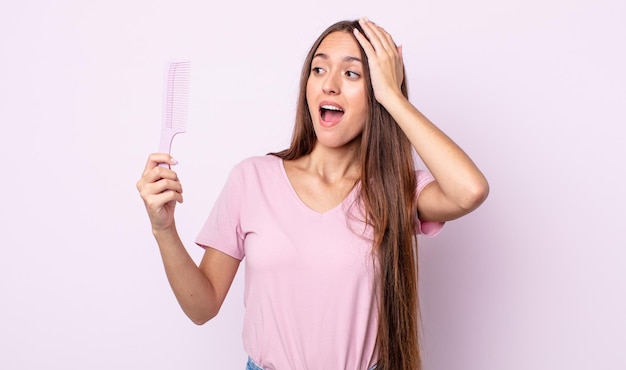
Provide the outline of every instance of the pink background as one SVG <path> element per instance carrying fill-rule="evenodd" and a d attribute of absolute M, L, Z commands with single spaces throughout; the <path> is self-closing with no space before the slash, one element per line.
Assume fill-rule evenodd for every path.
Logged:
<path fill-rule="evenodd" d="M 366 15 L 387 28 L 404 47 L 412 101 L 470 154 L 489 177 L 492 191 L 486 203 L 473 214 L 449 224 L 436 239 L 421 239 L 421 286 L 427 370 L 626 369 L 626 264 L 624 175 L 626 104 L 626 3 L 616 0 L 544 0 L 328 1 L 302 3 L 290 1 L 222 2 L 213 7 L 204 1 L 4 1 L 0 7 L 0 116 L 2 144 L 0 227 L 0 369 L 244 369 L 245 356 L 241 347 L 243 269 L 238 276 L 218 318 L 199 328 L 184 316 L 169 289 L 136 185 L 147 155 L 158 148 L 163 64 L 177 57 L 192 59 L 192 84 L 188 132 L 175 138 L 173 153 L 181 163 L 177 168 L 185 189 L 185 203 L 177 209 L 180 235 L 197 261 L 202 251 L 192 243 L 232 165 L 247 156 L 284 148 L 289 139 L 301 65 L 308 47 L 325 27 L 338 20 Z"/>

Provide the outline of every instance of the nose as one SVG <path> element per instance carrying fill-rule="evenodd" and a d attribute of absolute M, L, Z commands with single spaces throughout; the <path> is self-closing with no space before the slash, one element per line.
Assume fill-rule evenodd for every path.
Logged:
<path fill-rule="evenodd" d="M 333 73 L 328 73 L 326 77 L 323 82 L 322 88 L 324 93 L 330 95 L 335 95 L 339 93 L 340 89 L 339 85 L 340 85 L 339 79 L 337 75 Z"/>

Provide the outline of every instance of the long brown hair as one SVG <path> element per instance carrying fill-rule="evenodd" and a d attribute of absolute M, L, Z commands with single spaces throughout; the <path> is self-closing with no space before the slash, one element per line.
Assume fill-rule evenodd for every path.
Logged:
<path fill-rule="evenodd" d="M 360 196 L 365 212 L 366 222 L 373 227 L 373 251 L 378 259 L 378 283 L 380 287 L 379 322 L 377 341 L 379 362 L 377 369 L 386 370 L 421 370 L 421 361 L 419 339 L 419 311 L 417 285 L 417 263 L 415 227 L 416 217 L 416 179 L 411 144 L 398 125 L 387 111 L 374 97 L 366 55 L 361 47 L 361 56 L 363 60 L 369 106 L 369 115 L 362 134 L 360 146 L 357 154 L 361 169 L 360 181 L 361 187 Z M 357 21 L 342 21 L 332 25 L 323 32 L 312 46 L 306 58 L 302 69 L 294 130 L 289 148 L 277 153 L 271 153 L 283 159 L 293 160 L 312 152 L 316 139 L 306 97 L 306 86 L 311 70 L 312 59 L 319 46 L 326 36 L 334 32 L 346 32 L 352 35 L 354 27 L 365 34 Z M 405 77 L 401 87 L 403 94 L 408 97 Z"/>

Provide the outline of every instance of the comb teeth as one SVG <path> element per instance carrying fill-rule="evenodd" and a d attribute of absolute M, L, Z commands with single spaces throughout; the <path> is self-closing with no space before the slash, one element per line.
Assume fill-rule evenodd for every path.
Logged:
<path fill-rule="evenodd" d="M 186 128 L 188 107 L 190 76 L 190 61 L 175 61 L 168 64 L 166 79 L 166 85 L 164 93 L 163 114 L 163 123 L 164 127 L 175 130 L 178 132 L 184 132 Z"/>
<path fill-rule="evenodd" d="M 161 136 L 159 146 L 159 152 L 164 153 L 170 153 L 172 141 L 175 135 L 186 131 L 190 77 L 190 61 L 172 61 L 167 66 L 164 82 L 163 101 L 163 115 L 161 129 Z M 170 166 L 162 162 L 159 166 L 168 168 Z"/>

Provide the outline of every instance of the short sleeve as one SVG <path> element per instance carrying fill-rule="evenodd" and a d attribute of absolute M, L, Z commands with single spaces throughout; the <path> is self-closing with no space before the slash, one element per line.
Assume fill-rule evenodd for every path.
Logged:
<path fill-rule="evenodd" d="M 432 237 L 436 236 L 442 229 L 446 222 L 441 222 L 423 221 L 419 220 L 419 215 L 418 215 L 416 228 L 416 232 L 423 235 L 427 236 Z M 416 196 L 419 197 L 422 190 L 429 184 L 434 181 L 434 177 L 428 172 L 423 170 L 416 170 L 417 185 Z"/>
<path fill-rule="evenodd" d="M 200 231 L 195 241 L 196 244 L 204 248 L 210 247 L 220 251 L 240 260 L 244 257 L 245 253 L 240 219 L 242 199 L 241 199 L 243 183 L 240 170 L 236 166 L 231 172 L 208 217 Z"/>

